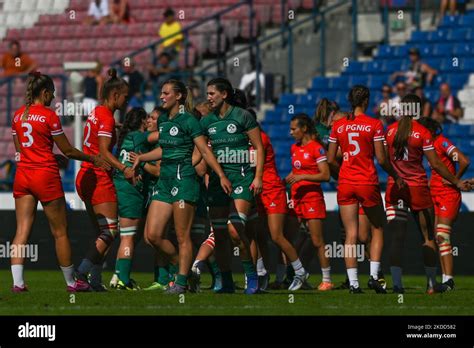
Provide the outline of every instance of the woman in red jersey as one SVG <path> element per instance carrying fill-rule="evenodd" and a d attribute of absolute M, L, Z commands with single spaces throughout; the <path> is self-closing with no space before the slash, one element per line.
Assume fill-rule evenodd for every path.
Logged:
<path fill-rule="evenodd" d="M 459 190 L 441 177 L 436 171 L 432 171 L 430 183 L 430 191 L 435 211 L 435 235 L 439 250 L 441 266 L 443 271 L 441 283 L 435 287 L 435 291 L 440 292 L 450 291 L 454 289 L 453 269 L 453 257 L 450 237 L 452 227 L 457 217 L 461 204 L 461 194 Z M 460 179 L 470 165 L 470 160 L 445 137 L 442 133 L 442 127 L 438 122 L 430 118 L 420 118 L 419 123 L 427 129 L 431 134 L 434 140 L 433 144 L 437 155 L 453 175 Z M 460 163 L 456 173 L 456 162 Z"/>
<path fill-rule="evenodd" d="M 73 277 L 74 269 L 71 259 L 71 248 L 67 233 L 66 204 L 57 162 L 53 153 L 54 143 L 69 158 L 84 161 L 103 168 L 108 168 L 107 164 L 98 157 L 85 154 L 71 146 L 62 129 L 61 123 L 56 113 L 49 108 L 54 97 L 55 89 L 52 79 L 48 76 L 36 72 L 31 74 L 27 82 L 26 99 L 25 105 L 15 112 L 12 124 L 12 133 L 16 151 L 17 169 L 14 182 L 13 193 L 15 200 L 15 205 L 17 224 L 16 234 L 12 244 L 18 250 L 27 243 L 35 217 L 38 200 L 42 203 L 45 214 L 48 219 L 55 242 L 57 257 L 67 284 L 67 291 L 73 292 L 88 290 L 79 283 L 75 282 Z M 14 283 L 12 291 L 19 292 L 27 290 L 23 277 L 23 255 L 14 254 L 11 258 L 11 269 Z"/>
<path fill-rule="evenodd" d="M 372 226 L 373 238 L 378 240 L 370 254 L 371 258 L 371 277 L 369 281 L 370 286 L 378 293 L 386 292 L 376 278 L 380 267 L 380 262 L 383 245 L 383 227 L 386 221 L 380 191 L 377 173 L 374 163 L 374 154 L 382 168 L 390 175 L 394 177 L 399 185 L 403 185 L 386 158 L 383 143 L 384 139 L 382 122 L 365 115 L 369 102 L 370 94 L 368 88 L 357 84 L 350 90 L 348 98 L 352 108 L 352 113 L 334 123 L 329 141 L 330 142 L 328 156 L 330 165 L 338 172 L 338 179 L 337 198 L 340 209 L 340 213 L 346 233 L 345 246 L 345 260 L 350 286 L 350 293 L 362 293 L 359 284 L 357 273 L 357 263 L 356 246 L 359 228 L 359 205 L 362 207 Z M 336 158 L 338 147 L 340 147 L 343 157 L 340 167 Z"/>
<path fill-rule="evenodd" d="M 422 163 L 424 154 L 433 170 L 460 190 L 469 190 L 468 184 L 453 175 L 436 154 L 433 144 L 432 136 L 428 130 L 412 118 L 420 116 L 421 100 L 417 95 L 409 94 L 401 99 L 401 110 L 412 110 L 412 112 L 404 115 L 396 122 L 388 127 L 386 138 L 388 155 L 393 166 L 399 176 L 406 182 L 407 186 L 401 188 L 394 185 L 393 180 L 389 178 L 385 197 L 387 218 L 390 225 L 393 229 L 393 240 L 391 246 L 390 259 L 394 293 L 404 293 L 401 274 L 401 258 L 404 241 L 407 229 L 408 207 L 413 214 L 422 234 L 422 244 L 425 269 L 428 280 L 427 293 L 433 293 L 436 282 L 436 244 L 434 238 L 434 218 L 433 203 L 428 185 L 427 175 Z"/>
<path fill-rule="evenodd" d="M 326 151 L 315 134 L 313 121 L 305 114 L 299 114 L 292 117 L 290 128 L 290 134 L 295 138 L 296 143 L 291 146 L 292 166 L 292 171 L 286 178 L 286 182 L 291 185 L 291 194 L 294 204 L 294 208 L 299 218 L 307 223 L 313 243 L 317 251 L 323 276 L 323 280 L 318 287 L 318 290 L 323 291 L 330 290 L 334 287 L 331 281 L 329 260 L 325 254 L 325 246 L 322 227 L 322 222 L 326 217 L 326 208 L 323 193 L 320 186 L 320 182 L 328 181 L 330 177 L 329 167 L 327 163 Z M 299 288 L 307 277 L 307 273 L 304 277 L 294 277 Z"/>
<path fill-rule="evenodd" d="M 95 244 L 88 252 L 78 268 L 76 275 L 77 281 L 87 285 L 87 277 L 93 266 L 102 264 L 104 257 L 117 234 L 118 229 L 117 206 L 117 199 L 111 171 L 104 171 L 84 162 L 76 178 L 76 188 L 79 195 L 84 202 L 88 213 L 98 233 Z M 104 83 L 101 93 L 102 104 L 96 107 L 89 116 L 84 129 L 83 151 L 87 154 L 96 155 L 100 154 L 112 167 L 124 173 L 124 177 L 128 180 L 134 179 L 134 170 L 119 161 L 111 152 L 116 142 L 115 122 L 113 114 L 116 110 L 122 109 L 125 104 L 128 93 L 128 86 L 127 82 L 118 77 L 115 69 L 109 69 L 109 79 Z M 92 288 L 97 291 L 104 291 L 103 285 L 96 283 Z"/>

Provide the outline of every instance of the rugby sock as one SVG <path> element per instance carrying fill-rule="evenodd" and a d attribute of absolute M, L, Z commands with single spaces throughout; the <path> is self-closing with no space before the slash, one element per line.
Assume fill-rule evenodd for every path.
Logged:
<path fill-rule="evenodd" d="M 71 266 L 64 267 L 60 266 L 61 269 L 63 273 L 64 278 L 67 284 L 67 286 L 74 286 L 75 282 L 73 275 L 74 273 L 74 265 L 69 265 Z"/>
<path fill-rule="evenodd" d="M 220 274 L 220 270 L 216 261 L 215 260 L 213 261 L 209 261 L 209 263 L 211 270 L 214 275 L 214 276 L 218 276 Z"/>
<path fill-rule="evenodd" d="M 286 274 L 286 265 L 282 264 L 277 264 L 276 269 L 276 282 L 281 283 L 283 282 Z M 296 260 L 299 261 L 299 259 Z M 294 269 L 294 266 L 293 267 Z"/>
<path fill-rule="evenodd" d="M 374 280 L 378 280 L 378 274 L 380 270 L 380 262 L 372 261 L 370 261 L 370 276 L 372 276 Z"/>
<path fill-rule="evenodd" d="M 425 271 L 427 278 L 428 283 L 428 287 L 431 288 L 436 284 L 436 274 L 437 268 L 435 267 L 426 267 L 425 265 Z"/>
<path fill-rule="evenodd" d="M 102 263 L 100 264 L 94 264 L 90 270 L 90 284 L 93 285 L 97 285 L 102 284 Z"/>
<path fill-rule="evenodd" d="M 446 276 L 443 272 L 442 277 L 442 283 L 446 282 Z"/>
<path fill-rule="evenodd" d="M 161 267 L 159 266 L 154 266 L 154 282 L 159 282 L 160 275 L 160 271 Z"/>
<path fill-rule="evenodd" d="M 245 275 L 248 277 L 253 277 L 257 276 L 256 270 L 254 265 L 252 261 L 250 260 L 243 260 L 242 263 L 244 270 Z"/>
<path fill-rule="evenodd" d="M 201 261 L 202 260 L 195 260 L 192 266 L 192 271 L 195 272 L 196 272 L 197 269 L 199 269 L 199 265 Z"/>
<path fill-rule="evenodd" d="M 179 269 L 179 265 L 177 264 L 170 264 L 169 267 L 169 275 L 170 273 L 172 277 L 175 278 L 175 275 L 178 273 Z"/>
<path fill-rule="evenodd" d="M 170 275 L 170 270 L 166 267 L 159 267 L 158 270 L 158 276 L 156 279 L 157 282 L 162 285 L 168 285 L 169 283 L 172 279 Z"/>
<path fill-rule="evenodd" d="M 20 265 L 19 264 L 15 265 L 11 265 L 11 271 L 12 273 L 14 286 L 23 287 L 24 287 L 25 283 L 24 285 L 23 273 L 24 265 Z"/>
<path fill-rule="evenodd" d="M 402 280 L 402 271 L 401 267 L 393 266 L 391 266 L 390 269 L 391 274 L 393 283 L 393 286 L 395 286 L 401 289 L 402 287 L 403 289 Z"/>
<path fill-rule="evenodd" d="M 449 281 L 447 280 L 453 279 L 453 276 L 451 275 L 444 275 L 443 283 Z"/>
<path fill-rule="evenodd" d="M 89 273 L 93 266 L 93 262 L 90 260 L 86 258 L 82 260 L 82 261 L 78 268 L 78 272 L 84 275 L 90 274 Z"/>
<path fill-rule="evenodd" d="M 130 259 L 125 258 L 123 259 L 118 259 L 118 276 L 121 281 L 125 284 L 128 284 L 130 281 L 130 276 L 132 260 Z"/>
<path fill-rule="evenodd" d="M 258 258 L 257 261 L 257 266 L 256 264 L 257 272 L 258 276 L 265 276 L 267 273 L 267 271 L 265 267 L 263 262 L 263 258 Z"/>
<path fill-rule="evenodd" d="M 177 274 L 175 284 L 180 286 L 182 287 L 186 287 L 187 285 L 187 275 Z"/>
<path fill-rule="evenodd" d="M 299 258 L 298 257 L 295 261 L 291 262 L 291 266 L 292 266 L 296 275 L 304 275 L 306 272 Z M 278 274 L 278 265 L 277 267 L 277 276 Z"/>
<path fill-rule="evenodd" d="M 325 282 L 331 282 L 331 274 L 330 276 L 331 267 L 326 267 L 328 268 L 321 268 L 322 272 L 322 281 Z M 357 278 L 357 274 L 356 272 L 356 276 Z M 357 268 L 356 271 L 357 273 Z"/>
<path fill-rule="evenodd" d="M 234 289 L 234 283 L 231 271 L 224 271 L 226 272 L 221 272 L 222 278 L 222 288 Z"/>
<path fill-rule="evenodd" d="M 359 287 L 358 274 L 358 269 L 356 268 L 348 268 L 347 271 L 348 276 L 350 284 L 350 286 L 354 286 L 352 287 L 357 288 Z"/>

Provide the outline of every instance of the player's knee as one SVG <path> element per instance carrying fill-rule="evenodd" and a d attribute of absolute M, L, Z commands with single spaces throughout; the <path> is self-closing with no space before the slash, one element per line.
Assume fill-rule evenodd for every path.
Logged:
<path fill-rule="evenodd" d="M 244 228 L 248 220 L 247 215 L 243 213 L 237 212 L 235 213 L 231 213 L 229 217 L 230 222 L 235 226 L 237 225 L 241 225 Z"/>
<path fill-rule="evenodd" d="M 452 253 L 452 249 L 450 237 L 451 227 L 448 225 L 442 224 L 438 224 L 436 228 L 436 242 L 437 242 L 441 257 L 442 256 L 448 255 Z"/>
<path fill-rule="evenodd" d="M 118 221 L 117 219 L 107 218 L 102 218 L 98 220 L 99 224 L 99 227 L 100 233 L 98 238 L 104 242 L 107 246 L 111 245 L 117 235 L 118 229 Z"/>
<path fill-rule="evenodd" d="M 388 206 L 386 210 L 387 220 L 388 223 L 397 221 L 400 222 L 407 222 L 408 220 L 408 212 L 406 208 L 394 206 Z"/>

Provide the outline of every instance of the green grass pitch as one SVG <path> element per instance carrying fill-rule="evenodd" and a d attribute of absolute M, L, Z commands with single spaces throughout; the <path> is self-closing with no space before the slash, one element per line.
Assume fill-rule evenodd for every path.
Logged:
<path fill-rule="evenodd" d="M 30 290 L 28 293 L 13 294 L 10 290 L 11 284 L 11 275 L 9 271 L 0 271 L 0 315 L 315 315 L 320 316 L 343 315 L 474 315 L 474 277 L 456 276 L 456 290 L 445 294 L 425 295 L 425 278 L 421 276 L 404 276 L 404 284 L 407 289 L 402 302 L 397 294 L 378 295 L 366 288 L 367 276 L 360 276 L 365 293 L 360 295 L 350 295 L 347 290 L 337 290 L 326 292 L 319 292 L 315 290 L 290 292 L 286 291 L 272 291 L 266 294 L 252 296 L 244 295 L 240 289 L 233 295 L 217 295 L 208 289 L 199 294 L 188 293 L 181 299 L 176 295 L 168 295 L 155 291 L 121 291 L 111 290 L 105 293 L 77 293 L 73 302 L 71 296 L 66 291 L 61 271 L 38 271 L 26 270 L 25 277 Z M 133 278 L 143 287 L 148 286 L 152 279 L 152 273 L 134 273 Z M 334 281 L 337 285 L 344 280 L 345 275 L 334 275 Z M 210 285 L 210 276 L 203 274 L 203 287 Z M 312 286 L 320 279 L 320 275 L 312 275 L 309 280 Z M 243 275 L 236 275 L 235 279 L 239 284 L 243 284 Z M 104 281 L 108 282 L 111 276 L 111 272 L 104 272 Z"/>

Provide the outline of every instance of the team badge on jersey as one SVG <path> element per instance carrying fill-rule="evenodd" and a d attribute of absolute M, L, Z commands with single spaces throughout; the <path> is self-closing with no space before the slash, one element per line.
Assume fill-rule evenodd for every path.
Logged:
<path fill-rule="evenodd" d="M 304 159 L 308 159 L 310 155 L 309 153 L 304 153 Z"/>
<path fill-rule="evenodd" d="M 235 188 L 234 193 L 237 194 L 241 194 L 243 191 L 243 187 L 241 186 L 239 186 Z"/>
<path fill-rule="evenodd" d="M 171 191 L 171 195 L 174 196 L 176 196 L 178 193 L 179 189 L 177 187 L 173 187 Z"/>
<path fill-rule="evenodd" d="M 175 126 L 173 126 L 170 130 L 169 132 L 171 136 L 176 136 L 178 133 L 179 132 L 177 127 Z"/>
<path fill-rule="evenodd" d="M 237 129 L 236 125 L 231 123 L 231 125 L 230 123 L 227 127 L 227 132 L 231 134 L 235 133 L 237 130 Z"/>
<path fill-rule="evenodd" d="M 216 134 L 217 130 L 216 131 L 216 127 L 213 127 L 209 128 L 209 129 L 208 133 L 211 134 Z"/>
<path fill-rule="evenodd" d="M 337 133 L 339 133 L 339 134 L 343 132 L 344 128 L 344 125 L 343 125 L 339 127 L 338 126 Z"/>
<path fill-rule="evenodd" d="M 296 169 L 300 169 L 301 167 L 301 162 L 297 160 L 297 161 L 294 162 L 294 166 Z"/>
<path fill-rule="evenodd" d="M 322 156 L 325 152 L 326 151 L 322 148 L 321 147 L 319 151 Z"/>
<path fill-rule="evenodd" d="M 445 140 L 442 144 L 442 146 L 446 148 L 447 146 L 448 148 L 448 144 Z"/>

